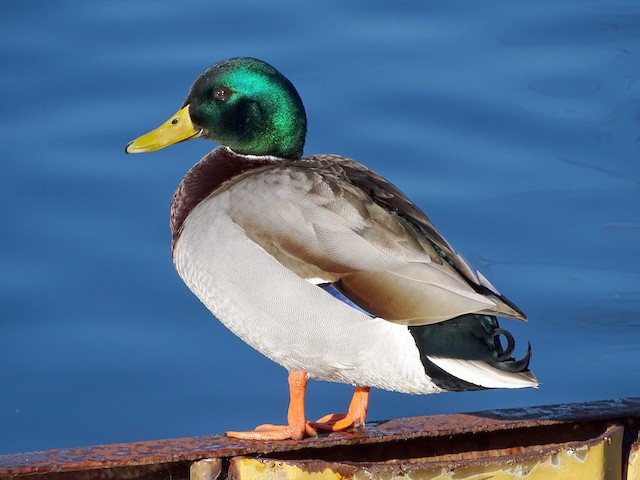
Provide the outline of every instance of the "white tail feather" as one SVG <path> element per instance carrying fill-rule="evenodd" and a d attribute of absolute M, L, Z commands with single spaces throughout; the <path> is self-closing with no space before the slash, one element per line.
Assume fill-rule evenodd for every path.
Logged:
<path fill-rule="evenodd" d="M 521 374 L 502 370 L 496 368 L 483 361 L 433 357 L 429 356 L 428 359 L 447 372 L 464 381 L 486 388 L 514 388 L 537 387 L 538 383 L 534 380 L 527 378 Z"/>

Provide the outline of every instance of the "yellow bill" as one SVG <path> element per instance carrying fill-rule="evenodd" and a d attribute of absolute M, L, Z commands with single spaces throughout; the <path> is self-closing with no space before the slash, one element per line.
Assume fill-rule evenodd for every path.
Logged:
<path fill-rule="evenodd" d="M 137 138 L 128 144 L 125 150 L 128 153 L 139 153 L 156 151 L 176 143 L 199 137 L 202 135 L 202 130 L 196 130 L 191 121 L 189 113 L 189 105 L 186 105 L 164 123 L 156 129 Z"/>

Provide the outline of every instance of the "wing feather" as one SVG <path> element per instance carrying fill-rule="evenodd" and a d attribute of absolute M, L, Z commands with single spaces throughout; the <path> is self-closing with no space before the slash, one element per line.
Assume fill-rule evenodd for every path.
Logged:
<path fill-rule="evenodd" d="M 287 267 L 302 277 L 334 283 L 343 294 L 366 311 L 392 322 L 410 325 L 423 325 L 442 321 L 467 313 L 479 313 L 524 319 L 524 315 L 463 260 L 440 234 L 429 219 L 394 186 L 364 166 L 343 157 L 322 155 L 280 165 L 244 178 L 231 188 L 231 218 L 255 241 Z"/>

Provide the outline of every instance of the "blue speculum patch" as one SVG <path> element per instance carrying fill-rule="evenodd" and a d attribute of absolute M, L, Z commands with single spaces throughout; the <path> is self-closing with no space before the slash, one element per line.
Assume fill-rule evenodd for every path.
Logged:
<path fill-rule="evenodd" d="M 371 317 L 375 316 L 373 315 L 362 308 L 353 302 L 339 291 L 331 284 L 326 283 L 318 285 L 318 286 L 323 289 L 335 298 L 355 309 Z"/>

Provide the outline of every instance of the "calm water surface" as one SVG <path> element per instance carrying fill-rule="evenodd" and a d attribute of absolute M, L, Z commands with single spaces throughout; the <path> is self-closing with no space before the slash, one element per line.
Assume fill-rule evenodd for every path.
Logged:
<path fill-rule="evenodd" d="M 306 153 L 341 153 L 362 161 L 395 182 L 427 212 L 451 243 L 529 315 L 529 324 L 507 322 L 523 353 L 529 340 L 535 349 L 532 367 L 543 384 L 539 390 L 493 391 L 417 397 L 378 391 L 372 394 L 370 419 L 634 396 L 640 395 L 640 7 L 637 1 L 479 2 L 327 2 L 303 4 L 283 1 L 183 2 L 31 2 L 5 2 L 0 17 L 1 154 L 0 317 L 0 451 L 6 452 L 217 433 L 285 419 L 287 392 L 285 372 L 242 343 L 210 316 L 174 273 L 169 251 L 168 208 L 172 193 L 185 171 L 214 145 L 198 140 L 145 156 L 124 156 L 126 142 L 161 123 L 180 106 L 192 80 L 207 66 L 230 56 L 255 56 L 271 62 L 294 82 L 305 102 L 310 124 Z M 352 387 L 313 382 L 308 392 L 311 417 L 346 408 Z"/>

